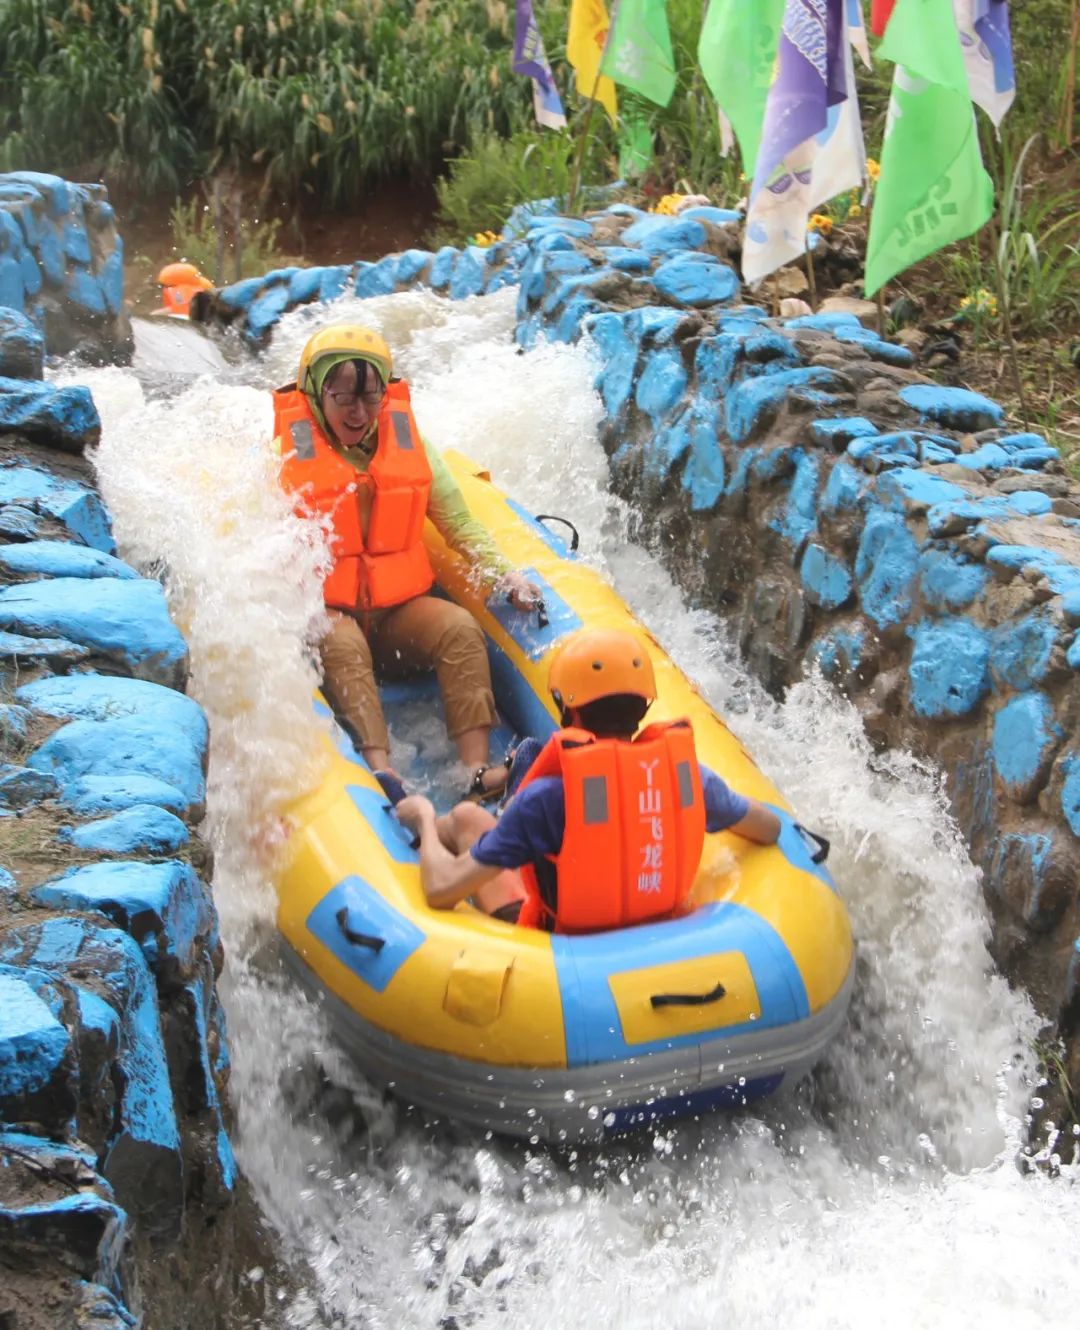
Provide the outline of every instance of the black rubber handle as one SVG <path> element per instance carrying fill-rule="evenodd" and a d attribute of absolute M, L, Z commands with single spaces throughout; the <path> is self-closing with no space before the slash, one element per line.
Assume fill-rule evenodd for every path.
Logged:
<path fill-rule="evenodd" d="M 726 995 L 726 990 L 722 983 L 718 983 L 714 989 L 706 993 L 700 994 L 682 994 L 672 993 L 652 995 L 650 1000 L 653 1008 L 658 1008 L 672 1006 L 696 1006 L 707 1005 L 720 1000 Z"/>
<path fill-rule="evenodd" d="M 815 844 L 817 848 L 811 855 L 811 861 L 816 865 L 826 862 L 831 848 L 829 840 L 817 833 L 811 831 L 800 824 L 795 823 L 796 830 L 807 839 Z"/>
<path fill-rule="evenodd" d="M 358 932 L 350 928 L 348 922 L 348 910 L 345 906 L 337 912 L 335 917 L 343 935 L 349 943 L 367 948 L 378 954 L 385 945 L 385 939 L 376 936 Z"/>
<path fill-rule="evenodd" d="M 540 522 L 557 522 L 568 527 L 572 533 L 570 547 L 571 552 L 576 552 L 579 546 L 580 540 L 578 531 L 574 524 L 567 519 L 553 515 L 538 514 L 535 519 Z"/>

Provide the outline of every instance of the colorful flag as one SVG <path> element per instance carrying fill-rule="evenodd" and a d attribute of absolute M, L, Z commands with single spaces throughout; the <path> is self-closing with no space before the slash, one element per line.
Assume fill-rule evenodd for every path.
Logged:
<path fill-rule="evenodd" d="M 982 162 L 967 75 L 952 0 L 898 0 L 879 53 L 897 63 L 868 242 L 865 282 L 870 296 L 894 276 L 935 251 L 978 230 L 992 214 L 993 188 Z"/>
<path fill-rule="evenodd" d="M 540 126 L 561 130 L 567 123 L 564 111 L 545 51 L 542 38 L 536 23 L 531 0 L 516 0 L 516 17 L 513 68 L 514 72 L 530 77 L 533 81 L 534 114 Z"/>
<path fill-rule="evenodd" d="M 745 175 L 753 177 L 760 142 L 766 103 L 775 63 L 785 0 L 757 0 L 751 5 L 745 0 L 710 0 L 698 43 L 698 60 L 705 80 L 720 110 L 722 131 L 728 121 L 739 143 Z"/>
<path fill-rule="evenodd" d="M 897 0 L 872 0 L 871 15 L 871 27 L 874 34 L 879 38 L 883 36 L 887 25 Z"/>
<path fill-rule="evenodd" d="M 1016 90 L 1008 5 L 1005 0 L 954 0 L 954 9 L 973 101 L 987 113 L 997 128 L 1014 100 Z"/>
<path fill-rule="evenodd" d="M 600 68 L 615 82 L 620 83 L 661 106 L 665 106 L 670 102 L 676 83 L 675 68 L 665 4 L 665 0 L 617 0 L 610 35 Z"/>
<path fill-rule="evenodd" d="M 745 232 L 742 264 L 745 281 L 755 282 L 807 252 L 807 220 L 814 209 L 836 194 L 859 186 L 864 176 L 865 157 L 856 95 L 847 0 L 786 0 L 780 38 L 777 74 L 769 93 Z"/>
<path fill-rule="evenodd" d="M 600 64 L 607 38 L 609 26 L 608 13 L 603 0 L 571 0 L 567 41 L 567 57 L 575 72 L 576 88 L 580 95 L 600 101 L 614 124 L 617 117 L 617 100 L 613 80 L 600 74 Z"/>

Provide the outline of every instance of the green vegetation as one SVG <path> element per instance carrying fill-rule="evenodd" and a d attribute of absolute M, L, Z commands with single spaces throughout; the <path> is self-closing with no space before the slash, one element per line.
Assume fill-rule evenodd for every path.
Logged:
<path fill-rule="evenodd" d="M 541 136 L 532 130 L 520 131 L 508 139 L 486 134 L 468 152 L 448 163 L 448 174 L 436 185 L 441 216 L 432 243 L 460 244 L 462 239 L 487 230 L 499 231 L 515 204 L 547 197 L 567 197 L 570 191 L 575 159 L 574 140 L 566 134 L 547 133 Z M 611 163 L 600 136 L 589 140 L 581 177 L 585 185 L 606 183 L 611 177 Z"/>
<path fill-rule="evenodd" d="M 514 9 L 508 0 L 4 0 L 0 7 L 0 170 L 30 168 L 90 179 L 102 174 L 118 198 L 192 197 L 193 185 L 213 177 L 244 193 L 291 206 L 308 197 L 324 214 L 357 206 L 384 179 L 440 180 L 436 239 L 460 242 L 484 230 L 497 231 L 515 203 L 569 192 L 575 143 L 585 112 L 564 56 L 569 0 L 536 0 L 536 13 L 571 122 L 560 135 L 534 126 L 529 82 L 510 71 Z M 959 319 L 967 381 L 997 393 L 1015 414 L 1026 413 L 1080 462 L 1076 363 L 1080 356 L 1080 170 L 1075 153 L 1080 0 L 1042 0 L 1011 6 L 1019 92 L 999 139 L 984 133 L 984 154 L 999 191 L 995 220 L 979 234 L 929 259 L 890 284 L 890 292 L 922 307 L 926 321 Z M 704 0 L 667 0 L 679 81 L 671 105 L 662 109 L 620 91 L 621 113 L 651 130 L 655 160 L 635 185 L 635 200 L 647 206 L 675 188 L 731 204 L 748 191 L 739 157 L 723 158 L 716 109 L 697 67 L 696 49 Z M 869 154 L 879 157 L 893 67 L 882 61 L 872 71 L 858 70 Z M 608 182 L 618 174 L 620 139 L 604 115 L 596 114 L 582 182 Z M 198 209 L 173 216 L 178 246 L 212 270 L 216 238 Z M 867 217 L 851 195 L 826 210 L 846 243 L 862 247 Z M 245 272 L 270 257 L 277 237 L 250 237 Z M 1021 412 L 1020 371 L 1010 375 L 1009 329 L 1019 345 L 1025 402 Z"/>
<path fill-rule="evenodd" d="M 169 216 L 174 252 L 180 259 L 191 263 L 220 284 L 262 274 L 280 264 L 281 254 L 279 242 L 280 220 L 275 218 L 268 221 L 234 219 L 232 230 L 226 217 L 217 218 L 211 204 L 192 199 L 186 202 L 179 200 L 173 205 Z M 228 253 L 227 265 L 223 258 Z"/>
<path fill-rule="evenodd" d="M 103 172 L 120 180 L 135 168 L 145 189 L 179 192 L 192 180 L 224 167 L 259 179 L 281 198 L 305 189 L 331 209 L 354 203 L 377 179 L 403 171 L 435 176 L 445 157 L 485 133 L 509 133 L 532 119 L 528 88 L 507 67 L 513 16 L 504 0 L 197 0 L 6 0 L 0 11 L 0 47 L 6 54 L 0 81 L 0 169 L 33 168 L 72 174 Z"/>

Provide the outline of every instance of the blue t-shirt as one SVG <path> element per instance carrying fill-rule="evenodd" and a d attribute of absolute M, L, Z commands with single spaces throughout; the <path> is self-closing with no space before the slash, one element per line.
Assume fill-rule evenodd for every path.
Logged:
<path fill-rule="evenodd" d="M 469 851 L 478 862 L 490 867 L 517 868 L 557 854 L 561 848 L 565 829 L 565 794 L 561 776 L 540 777 L 514 795 L 494 828 L 481 836 Z M 723 831 L 741 820 L 749 811 L 749 799 L 731 790 L 721 778 L 699 763 L 703 788 L 707 832 Z"/>

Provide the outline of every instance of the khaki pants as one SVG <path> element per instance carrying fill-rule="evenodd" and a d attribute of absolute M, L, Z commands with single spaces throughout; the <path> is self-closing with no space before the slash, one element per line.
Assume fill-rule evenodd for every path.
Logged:
<path fill-rule="evenodd" d="M 425 594 L 374 616 L 366 637 L 357 620 L 347 614 L 336 619 L 320 646 L 324 677 L 323 690 L 332 708 L 349 728 L 360 747 L 389 748 L 388 733 L 379 698 L 375 675 L 387 680 L 402 679 L 435 669 L 444 703 L 448 734 L 452 738 L 469 729 L 494 726 L 496 718 L 484 633 L 469 611 L 451 602 Z"/>

